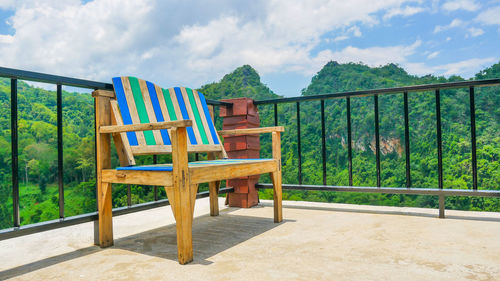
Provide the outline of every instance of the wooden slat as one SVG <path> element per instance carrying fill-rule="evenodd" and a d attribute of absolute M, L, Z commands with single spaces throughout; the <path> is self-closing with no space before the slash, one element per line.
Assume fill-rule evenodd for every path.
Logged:
<path fill-rule="evenodd" d="M 149 91 L 145 80 L 139 79 L 138 79 L 143 99 L 145 104 L 146 110 L 150 123 L 153 123 L 158 122 L 153 107 Z M 155 141 L 157 145 L 163 145 L 163 141 L 159 130 L 152 130 Z"/>
<path fill-rule="evenodd" d="M 198 144 L 203 144 L 201 136 L 199 130 L 200 129 L 198 126 L 197 122 L 195 122 L 195 117 L 191 107 L 191 104 L 187 93 L 185 88 L 184 87 L 180 87 L 181 92 L 183 97 L 186 109 L 189 116 L 189 119 L 193 120 L 193 124 L 192 127 Z"/>
<path fill-rule="evenodd" d="M 254 175 L 258 175 L 271 172 L 277 171 L 278 167 L 277 161 L 275 159 L 261 162 L 239 164 L 217 165 L 210 165 L 198 167 L 191 167 L 190 170 L 191 183 L 194 184 L 222 180 L 230 178 L 235 178 Z"/>
<path fill-rule="evenodd" d="M 277 223 L 282 221 L 282 180 L 281 157 L 281 141 L 280 132 L 272 132 L 272 151 L 273 157 L 278 163 L 278 168 L 276 172 L 271 173 L 271 178 L 273 183 L 273 187 L 274 213 L 274 222 Z"/>
<path fill-rule="evenodd" d="M 165 102 L 165 98 L 164 97 L 162 88 L 157 85 L 155 85 L 155 89 L 158 96 L 158 98 L 161 110 L 164 117 L 165 121 L 169 121 L 176 120 L 175 118 L 173 119 L 170 115 L 168 111 L 167 106 Z M 169 138 L 171 139 L 170 131 L 168 131 Z"/>
<path fill-rule="evenodd" d="M 206 133 L 209 144 L 214 144 L 213 138 L 207 121 L 206 118 L 203 107 L 200 100 L 199 95 L 197 91 L 193 89 L 192 91 L 196 104 L 196 106 L 200 115 L 201 120 L 204 128 L 205 133 Z"/>
<path fill-rule="evenodd" d="M 172 153 L 172 146 L 163 145 L 161 146 L 155 146 L 149 145 L 151 146 L 142 146 L 144 147 L 136 146 L 132 146 L 131 148 L 134 155 L 138 155 L 159 154 L 167 154 Z M 221 146 L 217 145 L 188 145 L 188 152 L 192 153 L 199 152 L 221 152 Z"/>
<path fill-rule="evenodd" d="M 97 96 L 104 97 L 115 98 L 115 94 L 114 91 L 104 90 L 94 90 L 92 93 L 92 97 L 99 97 Z"/>
<path fill-rule="evenodd" d="M 117 133 L 134 131 L 136 132 L 140 131 L 165 129 L 177 127 L 186 127 L 192 124 L 192 120 L 180 120 L 178 121 L 169 121 L 153 123 L 149 123 L 126 125 L 102 126 L 100 128 L 100 133 Z"/>
<path fill-rule="evenodd" d="M 100 134 L 99 132 L 100 126 L 111 125 L 110 102 L 110 97 L 96 96 L 95 100 L 96 130 L 96 157 L 97 179 L 97 197 L 98 201 L 99 227 L 99 245 L 102 247 L 107 247 L 113 245 L 112 217 L 111 194 L 111 184 L 104 183 L 102 179 L 102 169 L 111 168 L 111 153 L 110 148 L 111 146 L 109 134 Z"/>
<path fill-rule="evenodd" d="M 118 134 L 113 134 L 113 137 L 118 156 L 119 156 L 120 164 L 122 166 L 128 166 L 135 165 L 135 161 L 128 139 L 127 134 L 125 132 Z M 112 124 L 117 125 L 123 125 L 123 121 L 120 114 L 117 101 L 115 100 L 110 100 L 111 107 L 111 111 Z"/>
<path fill-rule="evenodd" d="M 129 79 L 126 77 L 121 77 L 125 95 L 129 109 L 129 110 L 133 124 L 141 124 L 137 110 L 137 109 L 130 84 Z M 137 139 L 139 147 L 140 146 L 145 146 L 146 144 L 145 138 L 143 132 L 136 132 Z"/>
<path fill-rule="evenodd" d="M 113 238 L 112 215 L 112 184 L 103 182 L 99 186 L 98 191 L 99 201 L 98 199 L 99 231 L 99 247 L 108 247 L 114 244 Z"/>
<path fill-rule="evenodd" d="M 137 171 L 131 170 L 127 171 L 111 169 L 106 169 L 108 170 L 103 170 L 102 175 L 103 182 L 119 183 L 126 184 L 152 185 L 163 186 L 172 186 L 172 172 L 164 171 Z"/>
<path fill-rule="evenodd" d="M 222 130 L 218 131 L 219 136 L 220 135 L 237 135 L 254 134 L 265 133 L 280 132 L 284 132 L 284 127 L 282 126 L 277 126 L 275 127 L 268 127 L 256 128 L 242 129 L 226 130 Z"/>
<path fill-rule="evenodd" d="M 181 128 L 176 128 L 172 130 L 172 146 L 174 147 L 172 155 L 173 171 L 172 170 L 173 190 L 173 201 L 168 200 L 173 204 L 176 221 L 178 257 L 179 264 L 185 264 L 193 260 L 192 237 L 192 228 L 194 201 L 192 198 L 192 194 L 197 192 L 193 189 L 194 185 L 190 183 L 189 178 L 187 146 L 187 136 L 186 127 Z"/>
<path fill-rule="evenodd" d="M 228 158 L 227 152 L 225 150 L 223 143 L 220 138 L 218 133 L 216 131 L 216 136 L 218 140 L 221 147 L 221 149 L 220 158 L 224 158 L 224 159 Z M 208 108 L 210 113 L 210 116 L 214 125 L 214 129 L 216 130 L 215 124 L 214 111 L 214 106 L 212 105 L 207 105 Z"/>

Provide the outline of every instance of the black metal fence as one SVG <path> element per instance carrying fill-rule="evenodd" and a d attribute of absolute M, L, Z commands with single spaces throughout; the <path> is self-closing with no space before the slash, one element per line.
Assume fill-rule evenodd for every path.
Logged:
<path fill-rule="evenodd" d="M 97 220 L 97 212 L 68 217 L 65 216 L 64 207 L 63 158 L 63 129 L 62 102 L 63 86 L 68 86 L 80 88 L 98 90 L 96 89 L 113 90 L 113 84 L 80 79 L 15 69 L 0 67 L 0 77 L 5 78 L 10 78 L 11 84 L 11 154 L 13 217 L 12 228 L 0 230 L 0 240 L 47 230 L 53 229 L 85 222 Z M 18 150 L 18 80 L 38 82 L 56 85 L 56 94 L 57 106 L 56 110 L 57 122 L 57 153 L 58 197 L 59 219 L 29 225 L 21 226 L 20 217 L 19 167 Z M 154 189 L 156 201 L 132 205 L 131 198 L 130 186 L 127 187 L 127 207 L 117 208 L 113 209 L 114 216 L 167 205 L 169 204 L 168 199 L 162 200 L 158 200 L 158 191 L 156 186 Z M 233 104 L 217 101 L 207 100 L 208 104 L 216 106 L 224 105 L 229 107 Z M 209 197 L 208 192 L 199 192 L 196 198 Z M 223 188 L 219 193 L 225 193 L 231 191 L 231 188 Z"/>
<path fill-rule="evenodd" d="M 475 87 L 495 86 L 500 85 L 500 79 L 490 79 L 486 80 L 465 81 L 435 84 L 357 91 L 276 99 L 256 101 L 256 105 L 274 105 L 274 123 L 278 126 L 278 103 L 296 103 L 298 171 L 297 179 L 298 184 L 284 184 L 283 189 L 302 190 L 335 191 L 404 194 L 429 195 L 439 196 L 439 217 L 444 218 L 445 196 L 500 197 L 500 190 L 478 190 L 478 177 L 476 148 L 475 93 Z M 443 189 L 442 134 L 440 94 L 441 89 L 469 88 L 471 147 L 472 179 L 472 190 L 456 189 Z M 437 149 L 438 188 L 418 188 L 412 187 L 411 178 L 410 156 L 408 94 L 416 92 L 424 92 L 426 91 L 434 91 L 435 99 Z M 404 103 L 405 150 L 406 172 L 406 188 L 381 187 L 379 115 L 379 96 L 388 94 L 402 94 Z M 375 137 L 376 187 L 353 187 L 352 150 L 351 97 L 369 97 L 374 98 L 374 131 Z M 327 185 L 325 126 L 325 102 L 329 99 L 346 99 L 347 137 L 349 186 L 335 186 Z M 300 114 L 300 103 L 315 100 L 321 100 L 321 146 L 323 185 L 304 185 L 302 181 L 302 160 Z M 272 184 L 258 183 L 257 188 L 272 188 Z"/>

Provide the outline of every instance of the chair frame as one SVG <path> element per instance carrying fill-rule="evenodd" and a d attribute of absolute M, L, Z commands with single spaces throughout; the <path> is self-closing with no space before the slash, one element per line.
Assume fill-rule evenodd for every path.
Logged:
<path fill-rule="evenodd" d="M 282 185 L 281 162 L 281 132 L 284 132 L 284 127 L 274 127 L 228 130 L 219 131 L 218 135 L 238 135 L 272 133 L 272 159 L 253 163 L 218 165 L 202 165 L 198 167 L 188 167 L 188 152 L 198 152 L 188 148 L 188 143 L 186 127 L 193 125 L 191 120 L 170 121 L 142 124 L 125 125 L 117 123 L 117 118 L 112 114 L 115 95 L 114 91 L 96 90 L 91 94 L 95 98 L 97 169 L 97 187 L 99 226 L 99 247 L 108 247 L 113 245 L 112 211 L 112 183 L 137 184 L 143 185 L 164 186 L 176 221 L 178 260 L 180 264 L 185 264 L 193 260 L 192 233 L 193 214 L 198 184 L 208 182 L 210 198 L 210 215 L 215 216 L 219 215 L 218 194 L 221 180 L 268 173 L 270 174 L 274 188 L 274 223 L 282 222 Z M 171 136 L 171 150 L 163 153 L 172 153 L 172 171 L 157 171 L 117 170 L 111 168 L 111 136 L 113 137 L 121 165 L 126 166 L 136 164 L 129 148 L 124 143 L 121 137 L 125 132 L 154 130 L 169 129 Z M 203 146 L 199 152 L 207 152 L 209 161 L 219 156 L 223 157 L 227 155 L 222 144 L 219 151 L 203 151 Z"/>

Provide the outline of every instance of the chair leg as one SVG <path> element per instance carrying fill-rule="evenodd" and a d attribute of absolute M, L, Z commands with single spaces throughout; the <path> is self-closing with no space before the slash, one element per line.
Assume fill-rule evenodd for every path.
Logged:
<path fill-rule="evenodd" d="M 112 184 L 110 183 L 100 182 L 98 186 L 98 207 L 99 229 L 99 244 L 101 248 L 108 247 L 113 245 L 113 239 L 112 216 Z"/>
<path fill-rule="evenodd" d="M 278 172 L 274 172 L 270 173 L 271 178 L 272 180 L 273 186 L 274 212 L 274 223 L 278 223 L 282 221 L 282 178 L 281 171 L 276 171 Z"/>
<path fill-rule="evenodd" d="M 173 187 L 165 187 L 166 192 L 173 211 L 176 222 L 177 243 L 178 253 L 178 260 L 180 264 L 186 264 L 193 260 L 192 233 L 193 212 L 197 189 L 197 185 L 191 185 L 187 188 Z"/>
<path fill-rule="evenodd" d="M 220 181 L 215 181 L 213 182 L 209 182 L 209 186 L 210 204 L 210 215 L 213 216 L 217 216 L 219 215 L 218 196 Z"/>

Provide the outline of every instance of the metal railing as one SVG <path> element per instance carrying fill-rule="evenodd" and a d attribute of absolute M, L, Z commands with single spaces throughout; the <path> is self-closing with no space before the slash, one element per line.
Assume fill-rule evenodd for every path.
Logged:
<path fill-rule="evenodd" d="M 65 218 L 64 205 L 63 159 L 63 127 L 62 104 L 63 86 L 68 86 L 80 88 L 98 90 L 96 89 L 113 90 L 113 84 L 94 81 L 27 71 L 9 68 L 0 67 L 0 77 L 5 78 L 10 78 L 11 85 L 11 156 L 13 219 L 12 228 L 0 230 L 0 240 L 66 226 L 90 221 L 97 220 L 97 212 L 78 215 Z M 59 219 L 44 222 L 21 226 L 19 206 L 20 206 L 18 149 L 18 80 L 38 82 L 56 85 L 57 145 L 58 204 L 59 212 Z M 162 206 L 169 204 L 168 199 L 162 200 L 158 200 L 158 189 L 154 186 L 154 202 L 149 202 L 140 204 L 132 205 L 131 199 L 130 184 L 127 188 L 127 207 L 117 208 L 113 209 L 113 215 L 120 215 L 124 214 Z M 232 103 L 211 100 L 207 100 L 208 104 L 216 106 L 232 106 Z M 196 198 L 208 197 L 208 192 L 199 192 Z M 222 188 L 220 193 L 232 192 L 232 188 Z M 154 162 L 156 162 L 156 157 L 154 157 Z"/>
<path fill-rule="evenodd" d="M 474 87 L 493 86 L 500 85 L 500 79 L 488 79 L 490 80 L 467 81 L 425 85 L 337 93 L 256 101 L 256 105 L 274 105 L 274 123 L 278 126 L 278 103 L 296 103 L 297 125 L 298 172 L 298 184 L 284 184 L 283 189 L 381 193 L 431 195 L 439 196 L 439 217 L 444 217 L 444 196 L 467 196 L 500 197 L 500 190 L 478 190 L 477 175 L 475 109 Z M 97 221 L 97 212 L 65 217 L 64 208 L 63 157 L 62 104 L 63 86 L 69 86 L 88 89 L 102 89 L 113 90 L 112 84 L 14 69 L 0 67 L 0 77 L 11 79 L 11 131 L 13 222 L 13 227 L 8 229 L 0 230 L 0 240 L 91 221 Z M 57 148 L 59 208 L 59 219 L 27 225 L 20 226 L 19 202 L 18 131 L 18 105 L 17 100 L 18 80 L 34 81 L 56 85 L 57 103 Z M 442 146 L 440 90 L 454 88 L 469 88 L 469 95 L 471 118 L 471 137 L 473 186 L 473 190 L 453 189 L 443 189 Z M 408 93 L 413 92 L 430 91 L 434 91 L 436 102 L 436 128 L 438 159 L 438 188 L 418 188 L 412 187 L 411 180 L 408 105 Z M 406 188 L 381 187 L 379 112 L 378 96 L 388 94 L 402 94 L 404 101 L 405 152 L 406 160 Z M 377 187 L 361 187 L 353 186 L 352 158 L 351 97 L 373 96 L 375 117 L 374 128 L 376 141 L 375 146 L 376 169 Z M 325 109 L 325 101 L 331 99 L 346 99 L 346 107 L 349 186 L 334 186 L 326 184 L 327 172 Z M 319 99 L 321 108 L 321 141 L 322 175 L 323 185 L 306 185 L 302 183 L 302 156 L 300 114 L 300 103 Z M 114 216 L 140 211 L 157 207 L 168 205 L 168 199 L 158 200 L 158 189 L 154 188 L 154 201 L 145 203 L 132 205 L 130 185 L 127 189 L 127 206 L 113 209 Z M 219 101 L 207 100 L 207 103 L 216 106 L 231 106 L 233 104 Z M 259 183 L 257 188 L 272 188 L 271 184 Z M 197 198 L 208 197 L 208 192 L 199 192 Z M 221 188 L 220 193 L 232 192 L 233 188 Z M 156 156 L 153 156 L 153 162 L 156 163 Z"/>
<path fill-rule="evenodd" d="M 255 101 L 255 105 L 274 105 L 274 124 L 278 126 L 278 103 L 296 103 L 297 134 L 298 172 L 297 179 L 299 184 L 284 184 L 282 189 L 359 192 L 401 194 L 434 195 L 439 196 L 439 217 L 444 218 L 445 196 L 500 197 L 500 190 L 478 190 L 477 171 L 475 103 L 475 87 L 500 86 L 500 79 L 488 79 L 486 80 L 464 81 L 457 82 L 378 89 L 305 96 Z M 442 134 L 440 94 L 441 89 L 469 88 L 469 93 L 471 134 L 472 190 L 456 189 L 443 189 Z M 435 99 L 438 176 L 438 188 L 418 188 L 412 187 L 411 179 L 409 129 L 408 94 L 412 92 L 423 92 L 425 91 L 434 91 Z M 387 94 L 402 94 L 404 104 L 405 152 L 406 188 L 381 187 L 379 115 L 379 96 Z M 351 98 L 373 96 L 376 172 L 377 187 L 353 187 L 352 148 Z M 347 138 L 349 186 L 337 186 L 327 185 L 326 156 L 325 101 L 331 99 L 346 99 Z M 300 102 L 321 101 L 321 140 L 322 174 L 323 185 L 304 185 L 302 181 L 302 159 L 300 113 Z M 257 188 L 272 188 L 272 184 L 258 183 Z"/>

